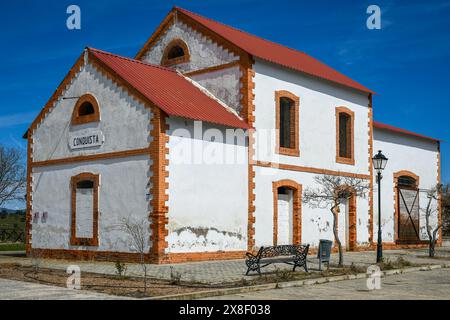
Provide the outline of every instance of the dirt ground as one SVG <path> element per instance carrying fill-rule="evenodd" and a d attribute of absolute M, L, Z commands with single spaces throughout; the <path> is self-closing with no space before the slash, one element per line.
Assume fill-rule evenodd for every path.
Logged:
<path fill-rule="evenodd" d="M 92 290 L 98 292 L 112 295 L 125 296 L 136 298 L 159 296 L 179 294 L 208 290 L 210 287 L 193 284 L 172 284 L 168 281 L 152 279 L 148 279 L 147 284 L 147 290 L 144 295 L 144 283 L 143 278 L 126 277 L 88 273 L 82 273 L 81 282 L 81 290 Z M 31 266 L 23 266 L 16 264 L 2 264 L 0 267 L 0 278 L 50 285 L 61 287 L 66 287 L 69 274 L 61 270 L 39 268 L 38 272 Z"/>
<path fill-rule="evenodd" d="M 330 269 L 319 272 L 312 272 L 306 273 L 302 271 L 294 272 L 277 268 L 275 272 L 265 273 L 250 280 L 243 279 L 232 283 L 226 283 L 211 285 L 181 281 L 180 279 L 165 280 L 148 278 L 147 283 L 147 289 L 144 294 L 144 278 L 83 272 L 81 279 L 81 289 L 93 291 L 111 295 L 124 296 L 138 298 L 162 296 L 191 293 L 222 288 L 241 287 L 269 283 L 277 283 L 297 280 L 312 279 L 331 276 L 345 275 L 363 273 L 367 272 L 365 267 L 352 266 L 342 268 L 332 265 Z M 27 266 L 15 263 L 4 263 L 0 265 L 0 278 L 28 282 L 50 285 L 62 287 L 66 287 L 69 275 L 63 270 L 51 269 L 39 267 Z M 395 261 L 386 261 L 380 265 L 381 269 L 386 270 L 413 266 L 415 265 L 403 259 L 398 259 Z"/>

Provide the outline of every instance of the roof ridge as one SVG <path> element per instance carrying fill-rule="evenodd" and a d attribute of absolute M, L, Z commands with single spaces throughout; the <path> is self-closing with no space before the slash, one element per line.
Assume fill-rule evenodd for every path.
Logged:
<path fill-rule="evenodd" d="M 244 33 L 250 36 L 255 37 L 260 39 L 285 48 L 295 52 L 298 52 L 306 55 L 318 61 L 320 61 L 319 60 L 311 56 L 305 52 L 301 50 L 295 49 L 283 44 L 262 37 L 251 33 L 247 31 L 239 29 L 230 25 L 228 25 L 224 23 L 213 19 L 188 10 L 177 6 L 173 8 L 176 9 L 182 12 L 184 11 L 202 18 L 229 28 L 239 32 Z"/>
<path fill-rule="evenodd" d="M 90 47 L 85 47 L 90 51 L 97 52 L 103 54 L 104 54 L 121 59 L 140 64 L 161 69 L 167 71 L 173 72 L 176 73 L 176 71 L 172 69 L 159 65 L 146 62 L 123 56 L 109 52 L 102 50 Z"/>
<path fill-rule="evenodd" d="M 264 38 L 215 20 L 190 11 L 180 7 L 174 6 L 171 12 L 178 12 L 189 17 L 206 28 L 211 30 L 233 44 L 242 49 L 246 52 L 258 58 L 292 69 L 324 79 L 341 85 L 372 94 L 376 94 L 375 92 L 347 75 L 343 72 L 312 56 L 303 51 Z M 249 46 L 245 43 L 239 42 L 240 37 L 246 38 L 250 41 L 258 42 L 272 48 L 274 52 L 278 52 L 278 54 L 273 54 L 263 53 L 257 48 Z"/>
<path fill-rule="evenodd" d="M 373 123 L 375 128 L 393 131 L 404 134 L 413 136 L 424 139 L 436 141 L 442 141 L 442 140 L 410 130 L 411 129 L 406 129 L 402 127 L 400 127 L 374 120 Z"/>

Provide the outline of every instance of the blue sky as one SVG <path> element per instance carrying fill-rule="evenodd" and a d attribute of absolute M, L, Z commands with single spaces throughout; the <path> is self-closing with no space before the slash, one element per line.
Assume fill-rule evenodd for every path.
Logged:
<path fill-rule="evenodd" d="M 442 144 L 443 182 L 450 182 L 450 131 L 448 126 L 450 115 L 450 0 L 422 1 L 318 1 L 189 0 L 169 1 L 120 0 L 73 1 L 56 0 L 0 1 L 0 23 L 3 44 L 0 56 L 0 144 L 18 147 L 25 152 L 27 143 L 21 138 L 28 126 L 49 98 L 82 51 L 86 45 L 128 56 L 134 56 L 174 4 L 257 35 L 306 52 L 358 81 L 378 93 L 374 100 L 375 120 L 387 123 L 448 141 Z M 66 8 L 72 4 L 80 5 L 82 13 L 82 31 L 69 31 L 66 27 Z M 372 4 L 380 5 L 382 12 L 382 30 L 368 30 L 366 26 L 366 8 Z"/>

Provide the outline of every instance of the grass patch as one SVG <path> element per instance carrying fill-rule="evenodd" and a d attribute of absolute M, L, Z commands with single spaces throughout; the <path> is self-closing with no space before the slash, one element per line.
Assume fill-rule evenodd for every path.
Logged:
<path fill-rule="evenodd" d="M 25 215 L 23 214 L 18 213 L 16 214 L 12 214 L 0 213 L 0 229 L 10 229 L 21 230 L 25 230 Z"/>
<path fill-rule="evenodd" d="M 322 272 L 315 269 L 310 269 L 309 273 L 304 272 L 303 270 L 299 270 L 294 272 L 290 269 L 281 269 L 276 266 L 274 271 L 267 271 L 263 272 L 261 276 L 255 275 L 254 279 L 243 278 L 240 283 L 241 286 L 248 286 L 265 284 L 270 283 L 276 283 L 294 281 L 303 280 L 318 279 L 324 277 L 329 277 L 345 275 L 352 275 L 360 273 L 366 273 L 367 269 L 366 267 L 356 265 L 352 264 L 351 266 L 347 267 L 340 267 L 330 266 L 330 269 L 325 268 Z"/>
<path fill-rule="evenodd" d="M 395 260 L 391 260 L 387 258 L 382 261 L 379 265 L 381 270 L 388 270 L 401 269 L 407 267 L 415 267 L 420 265 L 411 262 L 405 259 L 401 256 L 400 256 Z"/>
<path fill-rule="evenodd" d="M 143 286 L 143 279 L 138 277 L 125 277 L 118 275 L 107 275 L 83 272 L 82 275 L 81 289 L 113 295 L 137 298 L 151 297 L 169 295 L 190 293 L 211 290 L 212 287 L 208 285 L 201 285 L 190 283 L 184 283 L 174 284 L 169 280 L 148 279 L 148 287 L 146 293 L 144 293 Z M 24 266 L 17 264 L 2 264 L 0 268 L 0 278 L 62 287 L 66 287 L 68 275 L 65 270 L 60 270 L 44 268 L 40 268 L 36 271 L 32 266 Z"/>
<path fill-rule="evenodd" d="M 4 212 L 0 212 L 0 244 L 3 247 L 0 247 L 0 251 L 20 251 L 25 249 L 17 245 L 13 246 L 9 245 L 11 243 L 13 244 L 23 242 L 25 241 L 25 215 L 21 213 L 13 213 L 9 214 Z M 5 246 L 1 244 L 8 244 Z"/>
<path fill-rule="evenodd" d="M 429 255 L 418 255 L 415 257 L 425 259 L 442 260 L 450 260 L 450 256 L 446 255 L 448 256 L 440 256 L 436 255 L 433 257 L 429 257 Z"/>
<path fill-rule="evenodd" d="M 5 243 L 6 244 L 0 243 L 0 252 L 17 251 L 24 251 L 25 249 L 25 244 L 19 243 L 11 243 L 13 244 Z"/>

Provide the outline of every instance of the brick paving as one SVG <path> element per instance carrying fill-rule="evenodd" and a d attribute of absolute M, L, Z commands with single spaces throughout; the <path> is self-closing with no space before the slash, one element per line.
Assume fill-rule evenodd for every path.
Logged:
<path fill-rule="evenodd" d="M 366 279 L 350 280 L 320 284 L 301 288 L 295 287 L 279 289 L 274 289 L 249 293 L 244 293 L 208 298 L 205 300 L 311 300 L 450 300 L 450 269 L 439 269 L 435 270 L 422 272 L 415 272 L 391 276 L 381 279 L 381 289 L 371 291 L 367 289 Z"/>
<path fill-rule="evenodd" d="M 190 281 L 211 284 L 216 284 L 240 281 L 243 279 L 251 279 L 257 275 L 245 277 L 246 268 L 244 260 L 230 260 L 228 261 L 216 261 L 198 262 L 168 265 L 148 265 L 148 275 L 153 278 L 164 279 L 171 279 L 171 272 L 181 273 L 183 281 Z M 384 257 L 391 260 L 395 260 L 400 256 L 409 261 L 418 264 L 441 264 L 450 263 L 450 248 L 438 248 L 437 253 L 438 259 L 433 259 L 425 258 L 428 250 L 424 249 L 394 250 L 384 251 Z M 57 260 L 44 260 L 41 265 L 42 267 L 66 270 L 69 265 L 79 265 L 83 272 L 90 272 L 104 274 L 116 274 L 115 264 L 111 262 L 81 262 Z M 376 258 L 376 254 L 373 250 L 369 252 L 349 252 L 344 254 L 344 259 L 345 265 L 349 266 L 353 263 L 359 266 L 369 266 L 375 263 Z M 25 265 L 31 265 L 32 261 L 28 258 L 20 257 L 4 256 L 0 254 L 0 268 L 2 263 L 19 263 Z M 139 264 L 127 264 L 127 275 L 132 276 L 142 276 L 143 272 Z M 314 256 L 309 256 L 308 261 L 310 271 L 317 272 L 318 264 Z M 279 264 L 263 269 L 265 273 L 274 272 L 277 268 L 281 270 L 285 270 L 291 267 Z M 337 254 L 332 254 L 332 263 L 337 263 Z"/>
<path fill-rule="evenodd" d="M 43 285 L 39 284 L 24 282 L 2 279 L 0 279 L 0 300 L 118 300 L 123 299 L 120 297 L 107 295 L 90 291 L 82 291 L 69 289 L 60 287 Z"/>

